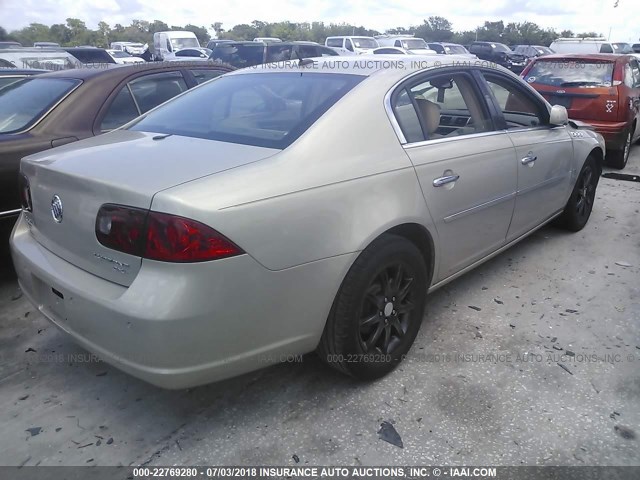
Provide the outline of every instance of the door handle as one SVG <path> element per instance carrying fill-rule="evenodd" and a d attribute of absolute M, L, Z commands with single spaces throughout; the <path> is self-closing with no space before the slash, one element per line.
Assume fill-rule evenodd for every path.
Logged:
<path fill-rule="evenodd" d="M 455 182 L 460 178 L 460 176 L 456 174 L 450 174 L 452 175 L 448 175 L 434 179 L 433 182 L 433 186 L 436 187 L 440 187 L 450 183 Z"/>
<path fill-rule="evenodd" d="M 527 165 L 537 160 L 537 156 L 536 156 L 531 153 L 528 154 L 528 155 L 521 159 L 521 163 L 524 165 Z"/>

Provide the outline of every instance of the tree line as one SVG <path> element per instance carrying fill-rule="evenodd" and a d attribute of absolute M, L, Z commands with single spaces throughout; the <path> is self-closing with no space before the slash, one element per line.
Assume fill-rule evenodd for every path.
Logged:
<path fill-rule="evenodd" d="M 182 26 L 171 25 L 159 20 L 150 21 L 134 20 L 127 27 L 117 23 L 113 27 L 105 22 L 99 22 L 97 30 L 88 28 L 83 20 L 69 17 L 64 24 L 54 24 L 49 26 L 39 23 L 32 23 L 27 27 L 9 32 L 0 25 L 0 40 L 15 40 L 27 47 L 38 41 L 55 42 L 65 46 L 90 45 L 104 47 L 115 41 L 128 41 L 152 44 L 153 33 L 160 31 L 175 30 L 183 30 L 192 31 L 203 46 L 210 40 L 210 31 L 215 32 L 215 37 L 223 39 L 248 40 L 258 37 L 276 37 L 286 40 L 305 40 L 323 43 L 327 36 L 346 35 L 371 36 L 383 33 L 394 34 L 412 34 L 428 41 L 451 42 L 466 45 L 475 40 L 482 40 L 500 42 L 508 45 L 517 44 L 548 45 L 558 37 L 584 37 L 603 36 L 595 32 L 574 33 L 570 30 L 557 31 L 551 28 L 543 28 L 532 22 L 520 22 L 486 21 L 474 30 L 454 31 L 452 23 L 444 17 L 431 16 L 420 24 L 408 27 L 396 27 L 383 32 L 345 23 L 303 22 L 298 23 L 289 21 L 273 22 L 254 21 L 249 24 L 238 24 L 226 31 L 220 22 L 213 23 L 208 27 L 189 24 Z"/>

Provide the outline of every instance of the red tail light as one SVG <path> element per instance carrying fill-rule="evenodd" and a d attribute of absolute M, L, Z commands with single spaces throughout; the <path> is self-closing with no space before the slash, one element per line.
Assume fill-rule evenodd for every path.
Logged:
<path fill-rule="evenodd" d="M 99 210 L 96 222 L 96 235 L 99 242 L 109 248 L 149 259 L 170 262 L 197 262 L 215 260 L 243 254 L 245 252 L 222 235 L 210 227 L 194 220 L 169 214 L 115 205 L 103 205 Z"/>
<path fill-rule="evenodd" d="M 31 197 L 30 184 L 28 179 L 22 172 L 19 176 L 19 185 L 21 204 L 22 208 L 30 213 L 32 210 L 32 201 Z"/>

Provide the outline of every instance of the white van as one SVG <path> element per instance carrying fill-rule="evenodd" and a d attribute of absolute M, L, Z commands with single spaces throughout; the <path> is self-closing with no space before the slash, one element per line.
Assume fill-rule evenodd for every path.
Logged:
<path fill-rule="evenodd" d="M 333 37 L 327 37 L 325 41 L 325 46 L 333 49 L 342 55 L 347 55 L 372 53 L 374 49 L 379 48 L 379 45 L 375 38 L 363 36 L 335 36 Z"/>
<path fill-rule="evenodd" d="M 178 51 L 187 48 L 200 48 L 200 45 L 196 36 L 193 32 L 187 31 L 165 31 L 154 33 L 153 39 L 154 51 L 154 60 L 162 60 L 170 54 L 174 54 Z"/>
<path fill-rule="evenodd" d="M 602 53 L 616 53 L 616 49 L 613 44 L 602 37 L 587 37 L 585 38 L 559 38 L 552 43 L 549 48 L 556 53 L 577 54 Z"/>

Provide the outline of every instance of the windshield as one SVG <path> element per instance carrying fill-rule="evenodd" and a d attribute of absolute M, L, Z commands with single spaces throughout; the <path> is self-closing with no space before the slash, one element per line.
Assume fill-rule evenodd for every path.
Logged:
<path fill-rule="evenodd" d="M 171 44 L 174 50 L 177 50 L 187 48 L 199 48 L 200 46 L 196 38 L 187 37 L 189 38 L 171 38 Z"/>
<path fill-rule="evenodd" d="M 512 51 L 510 48 L 503 44 L 499 43 L 492 43 L 491 45 L 495 50 L 496 52 L 500 52 L 511 53 Z"/>
<path fill-rule="evenodd" d="M 620 54 L 624 54 L 633 53 L 633 49 L 632 49 L 630 44 L 621 42 L 619 43 L 612 43 L 612 45 L 614 49 L 614 53 Z"/>
<path fill-rule="evenodd" d="M 613 73 L 614 64 L 612 62 L 583 60 L 573 61 L 559 59 L 557 60 L 544 60 L 535 62 L 533 66 L 526 76 L 527 82 L 560 87 L 608 87 L 612 85 Z"/>
<path fill-rule="evenodd" d="M 284 149 L 307 130 L 321 115 L 365 77 L 345 74 L 287 72 L 283 73 L 254 73 L 220 77 L 169 102 L 143 117 L 128 129 L 132 130 L 177 135 L 272 148 Z"/>
<path fill-rule="evenodd" d="M 369 49 L 378 48 L 379 46 L 376 40 L 372 38 L 362 37 L 353 37 L 351 39 L 353 43 L 356 48 L 364 48 Z"/>
<path fill-rule="evenodd" d="M 448 54 L 469 54 L 469 51 L 464 47 L 460 45 L 451 45 L 447 46 L 444 46 L 445 52 Z"/>
<path fill-rule="evenodd" d="M 412 39 L 408 40 L 403 40 L 402 43 L 404 48 L 408 50 L 415 49 L 427 49 L 429 48 L 426 43 L 423 39 Z"/>
<path fill-rule="evenodd" d="M 112 56 L 118 58 L 124 58 L 131 57 L 131 55 L 125 52 L 121 51 L 113 51 L 115 52 L 111 53 Z"/>
<path fill-rule="evenodd" d="M 217 62 L 227 63 L 237 68 L 241 68 L 258 65 L 264 63 L 264 59 L 265 45 L 257 42 L 243 44 L 220 44 L 213 48 L 210 58 Z"/>
<path fill-rule="evenodd" d="M 541 46 L 539 47 L 534 47 L 538 54 L 542 55 L 553 54 L 554 52 L 550 48 Z"/>
<path fill-rule="evenodd" d="M 68 79 L 38 78 L 28 78 L 8 85 L 0 90 L 0 133 L 11 133 L 23 130 L 33 125 L 55 104 L 75 87 L 80 84 L 79 80 Z"/>

